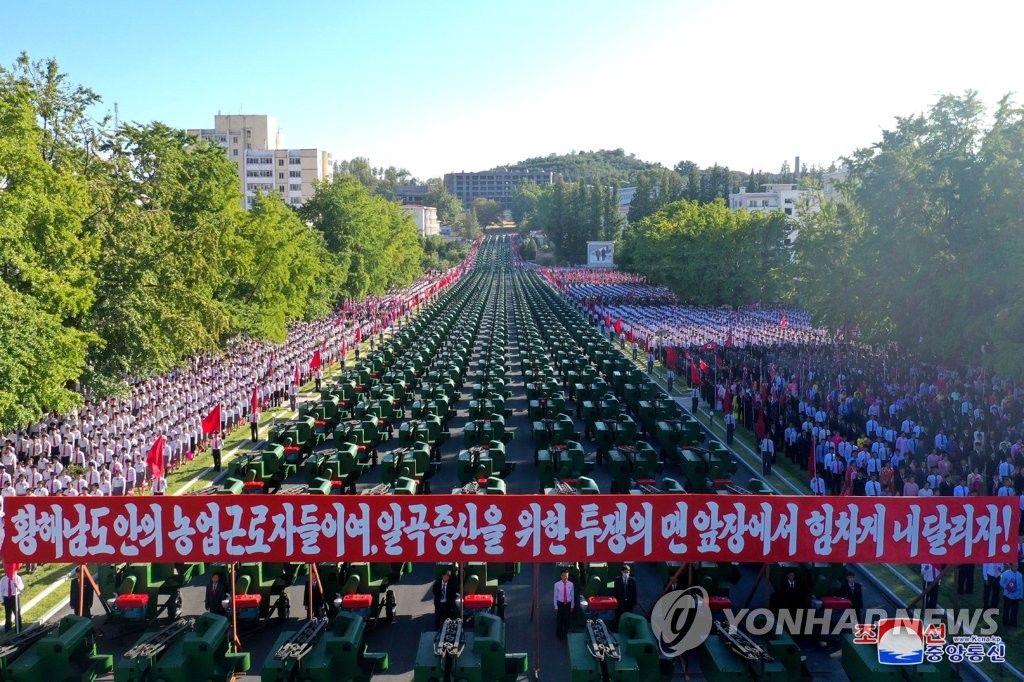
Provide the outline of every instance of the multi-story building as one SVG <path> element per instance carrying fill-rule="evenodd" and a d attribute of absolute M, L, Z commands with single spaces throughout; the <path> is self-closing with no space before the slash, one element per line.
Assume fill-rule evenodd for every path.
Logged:
<path fill-rule="evenodd" d="M 394 193 L 395 199 L 403 204 L 423 204 L 430 188 L 426 185 L 399 185 L 394 188 Z"/>
<path fill-rule="evenodd" d="M 799 189 L 797 184 L 775 183 L 762 185 L 762 192 L 747 192 L 747 187 L 741 187 L 739 193 L 729 193 L 729 207 L 734 210 L 742 209 L 754 212 L 770 212 L 778 210 L 782 210 L 786 215 L 795 217 L 797 212 L 799 203 L 804 191 Z"/>
<path fill-rule="evenodd" d="M 298 207 L 314 195 L 314 181 L 329 179 L 333 173 L 330 153 L 317 149 L 285 149 L 274 117 L 264 115 L 216 115 L 213 129 L 191 129 L 187 132 L 216 143 L 222 147 L 230 160 L 235 163 L 244 195 L 243 204 L 247 210 L 258 192 L 268 193 L 277 191 L 288 204 Z"/>
<path fill-rule="evenodd" d="M 417 204 L 403 204 L 401 209 L 412 216 L 417 225 L 418 231 L 421 237 L 435 236 L 440 234 L 440 226 L 438 221 L 436 208 Z"/>
<path fill-rule="evenodd" d="M 532 181 L 539 185 L 546 185 L 555 182 L 555 172 L 524 170 L 526 171 L 494 170 L 493 171 L 449 173 L 444 175 L 444 184 L 448 191 L 458 197 L 466 209 L 470 208 L 474 200 L 479 197 L 498 201 L 505 210 L 511 210 L 514 187 L 521 182 Z"/>

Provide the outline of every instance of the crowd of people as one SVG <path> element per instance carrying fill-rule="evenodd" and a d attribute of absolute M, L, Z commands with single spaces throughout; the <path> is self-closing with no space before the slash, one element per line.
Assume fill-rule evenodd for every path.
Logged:
<path fill-rule="evenodd" d="M 623 281 L 615 272 L 573 270 L 562 276 L 558 271 L 546 272 L 547 279 L 577 303 L 600 328 L 622 344 L 644 349 L 650 371 L 659 360 L 670 376 L 684 377 L 693 394 L 693 408 L 703 399 L 713 418 L 722 418 L 730 444 L 738 424 L 756 435 L 765 475 L 770 477 L 777 457 L 785 457 L 805 472 L 809 493 L 851 496 L 1013 496 L 1024 511 L 1024 388 L 979 366 L 929 363 L 892 347 L 875 348 L 858 343 L 853 333 L 834 334 L 812 325 L 809 314 L 792 308 L 756 305 L 739 310 L 643 303 L 661 295 L 641 281 Z M 983 606 L 1002 609 L 1002 624 L 1015 628 L 1019 603 L 1024 597 L 1024 579 L 1016 563 L 982 565 Z M 920 567 L 925 607 L 935 607 L 945 568 L 928 562 Z M 952 566 L 958 594 L 974 591 L 974 565 Z M 1024 562 L 1024 512 L 1019 529 L 1018 562 Z M 585 288 L 567 283 L 585 281 Z"/>
<path fill-rule="evenodd" d="M 736 422 L 756 434 L 763 450 L 790 458 L 796 465 L 809 470 L 814 462 L 815 477 L 807 477 L 816 492 L 855 495 L 1022 495 L 1024 487 L 1024 389 L 979 367 L 954 367 L 925 363 L 891 349 L 877 350 L 835 336 L 812 325 L 808 313 L 790 308 L 757 305 L 741 310 L 640 304 L 591 304 L 586 298 L 600 298 L 604 286 L 618 298 L 626 286 L 642 301 L 649 286 L 641 281 L 624 280 L 620 273 L 575 269 L 547 276 L 552 283 L 586 281 L 588 296 L 569 295 L 610 335 L 625 344 L 636 343 L 697 389 L 714 413 L 731 412 Z"/>
<path fill-rule="evenodd" d="M 612 270 L 588 268 L 541 269 L 541 274 L 557 288 L 572 299 L 582 302 L 586 305 L 605 306 L 619 304 L 653 305 L 678 303 L 678 299 L 669 289 L 651 286 L 644 277 L 637 274 Z"/>
<path fill-rule="evenodd" d="M 220 447 L 223 436 L 248 422 L 255 424 L 251 436 L 257 439 L 260 410 L 287 404 L 294 410 L 299 385 L 323 378 L 323 370 L 344 357 L 350 349 L 359 352 L 360 347 L 460 276 L 462 270 L 429 273 L 410 286 L 383 297 L 373 296 L 358 302 L 346 302 L 327 318 L 293 324 L 283 345 L 242 338 L 230 344 L 223 353 L 192 357 L 186 365 L 159 377 L 127 379 L 124 396 L 96 397 L 86 394 L 84 405 L 65 414 L 50 413 L 35 423 L 7 432 L 0 459 L 0 498 L 15 495 L 132 495 L 146 489 L 155 494 L 166 493 L 166 475 L 152 470 L 146 459 L 159 436 L 163 436 L 164 471 L 171 471 L 212 444 Z M 204 433 L 201 422 L 219 404 L 221 409 L 220 430 Z"/>

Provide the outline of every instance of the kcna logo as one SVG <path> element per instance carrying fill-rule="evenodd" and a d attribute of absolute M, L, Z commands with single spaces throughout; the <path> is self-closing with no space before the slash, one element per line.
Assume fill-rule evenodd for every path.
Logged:
<path fill-rule="evenodd" d="M 666 593 L 655 603 L 650 616 L 653 634 L 658 640 L 661 651 L 666 657 L 674 657 L 698 647 L 710 635 L 712 627 L 712 618 L 710 610 L 707 606 L 708 594 L 702 587 L 692 587 L 685 590 L 677 590 Z"/>
<path fill-rule="evenodd" d="M 946 642 L 946 628 L 944 624 L 925 623 L 916 618 L 897 618 L 880 619 L 875 625 L 859 625 L 853 641 L 858 644 L 876 644 L 879 663 L 894 665 L 916 665 L 924 662 L 926 646 L 943 646 Z"/>

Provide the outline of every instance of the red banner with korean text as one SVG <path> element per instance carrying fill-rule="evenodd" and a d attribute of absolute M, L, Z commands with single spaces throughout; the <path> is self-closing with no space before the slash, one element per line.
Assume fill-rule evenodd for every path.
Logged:
<path fill-rule="evenodd" d="M 977 563 L 1016 559 L 1019 500 L 1015 497 L 933 497 L 929 498 L 654 494 L 646 495 L 362 495 L 356 496 L 270 495 L 169 497 L 7 497 L 5 503 L 3 560 L 30 563 L 66 562 L 343 561 L 515 561 L 520 562 L 589 561 L 728 561 L 763 562 L 767 560 L 875 563 Z"/>

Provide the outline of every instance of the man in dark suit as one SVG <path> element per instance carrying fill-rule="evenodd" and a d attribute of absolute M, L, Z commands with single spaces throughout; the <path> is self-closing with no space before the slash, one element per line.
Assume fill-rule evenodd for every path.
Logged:
<path fill-rule="evenodd" d="M 623 613 L 632 613 L 637 602 L 637 588 L 636 581 L 631 574 L 631 566 L 628 564 L 624 564 L 621 575 L 614 580 L 613 595 L 617 601 L 616 616 L 615 621 L 617 625 Z"/>
<path fill-rule="evenodd" d="M 223 603 L 227 598 L 227 592 L 225 584 L 222 580 L 220 573 L 214 573 L 211 577 L 211 582 L 206 586 L 205 607 L 211 613 L 223 616 L 227 616 Z"/>
<path fill-rule="evenodd" d="M 91 618 L 91 610 L 93 603 L 94 591 L 90 582 L 85 578 L 84 573 L 80 567 L 75 573 L 75 577 L 72 578 L 70 588 L 70 605 L 73 612 L 80 617 Z M 84 580 L 85 592 L 81 592 Z M 81 614 L 79 612 L 81 602 Z"/>
<path fill-rule="evenodd" d="M 457 612 L 455 606 L 458 593 L 457 587 L 451 579 L 451 570 L 446 568 L 434 583 L 432 589 L 435 615 L 434 624 L 434 631 L 439 630 L 444 620 L 448 618 L 457 617 Z"/>
<path fill-rule="evenodd" d="M 846 576 L 846 580 L 842 584 L 839 591 L 839 596 L 850 600 L 854 612 L 857 618 L 857 623 L 862 622 L 863 612 L 863 595 L 861 583 L 856 582 L 854 571 L 847 571 Z"/>
<path fill-rule="evenodd" d="M 784 578 L 779 587 L 773 595 L 775 604 L 775 608 L 779 611 L 788 610 L 794 610 L 805 608 L 807 600 L 806 590 L 798 579 L 795 569 L 788 569 L 785 574 Z"/>

